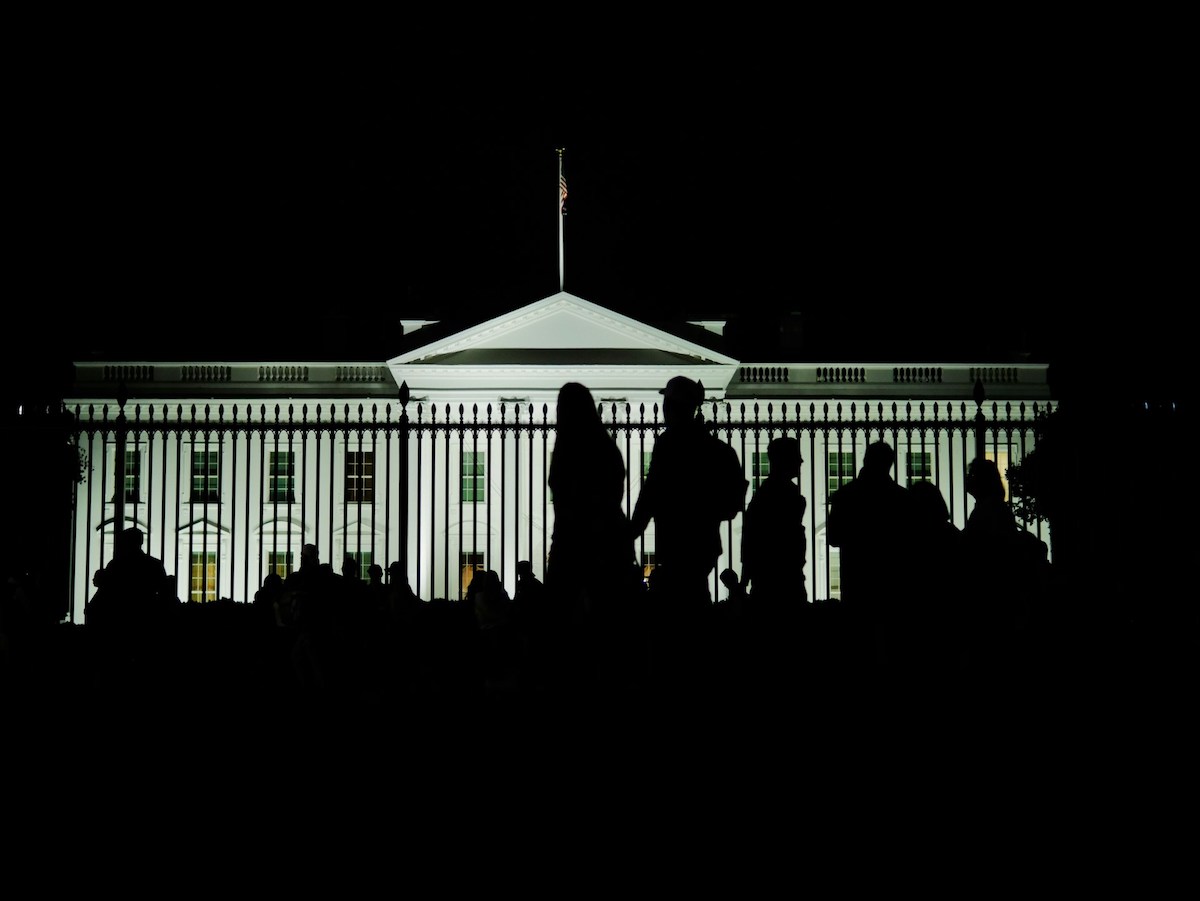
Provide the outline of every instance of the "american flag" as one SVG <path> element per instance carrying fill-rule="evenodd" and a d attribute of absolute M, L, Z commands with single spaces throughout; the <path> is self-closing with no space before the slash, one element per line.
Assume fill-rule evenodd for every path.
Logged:
<path fill-rule="evenodd" d="M 560 172 L 560 214 L 565 212 L 564 207 L 568 192 L 567 191 L 567 185 L 564 177 Z"/>

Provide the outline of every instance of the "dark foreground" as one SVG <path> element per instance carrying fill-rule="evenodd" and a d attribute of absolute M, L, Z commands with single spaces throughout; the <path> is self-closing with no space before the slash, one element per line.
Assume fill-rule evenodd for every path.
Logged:
<path fill-rule="evenodd" d="M 1129 864 L 1135 842 L 1151 846 L 1157 863 L 1135 873 L 1142 890 L 1184 853 L 1186 830 L 1170 825 L 1195 807 L 1196 625 L 1166 610 L 1143 616 L 1100 615 L 1101 605 L 1056 602 L 999 642 L 922 644 L 923 653 L 878 660 L 858 646 L 838 604 L 816 604 L 766 622 L 724 602 L 686 644 L 660 621 L 629 621 L 603 653 L 595 642 L 539 658 L 518 635 L 486 635 L 466 605 L 434 602 L 403 629 L 385 628 L 340 638 L 317 649 L 319 679 L 299 635 L 262 623 L 251 604 L 185 605 L 154 630 L 132 634 L 59 624 L 6 636 L 4 725 L 6 814 L 18 837 L 8 856 L 18 863 L 27 842 L 88 882 L 107 867 L 125 880 L 176 859 L 171 880 L 200 881 L 239 860 L 272 873 L 272 884 L 347 891 L 355 875 L 384 871 L 402 888 L 418 872 L 460 885 L 541 884 L 558 892 L 656 874 L 674 884 L 752 892 L 756 875 L 834 873 L 842 884 L 945 886 L 959 892 L 1020 885 L 1066 868 L 1075 887 Z"/>
<path fill-rule="evenodd" d="M 485 755 L 515 742 L 573 733 L 576 750 L 586 752 L 592 740 L 652 742 L 687 736 L 692 760 L 766 741 L 799 753 L 905 736 L 950 741 L 983 731 L 1004 742 L 1069 736 L 1077 729 L 1161 733 L 1194 718 L 1199 658 L 1196 623 L 1166 607 L 1123 613 L 1102 606 L 1050 600 L 1026 622 L 1001 624 L 994 636 L 979 627 L 895 629 L 886 650 L 864 642 L 836 601 L 765 616 L 724 601 L 689 626 L 637 612 L 597 634 L 532 635 L 513 623 L 482 627 L 468 604 L 430 602 L 403 623 L 373 622 L 353 631 L 313 636 L 267 623 L 252 604 L 187 604 L 151 627 L 125 630 L 62 623 L 6 635 L 4 667 L 8 717 L 28 742 L 44 735 L 80 766 L 130 740 L 163 759 L 243 759 L 264 747 L 295 754 L 310 746 L 377 759 L 430 753 L 440 740 L 477 742 Z"/>

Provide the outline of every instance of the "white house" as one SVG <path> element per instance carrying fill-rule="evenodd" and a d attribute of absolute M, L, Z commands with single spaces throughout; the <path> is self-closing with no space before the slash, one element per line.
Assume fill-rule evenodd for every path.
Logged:
<path fill-rule="evenodd" d="M 554 519 L 545 476 L 554 444 L 555 398 L 563 382 L 580 381 L 590 389 L 627 462 L 626 507 L 632 511 L 660 424 L 658 391 L 675 374 L 701 380 L 706 390 L 705 416 L 740 455 L 752 490 L 766 471 L 766 444 L 783 432 L 798 437 L 804 462 L 799 483 L 808 500 L 806 570 L 810 599 L 839 595 L 838 560 L 824 542 L 826 503 L 830 491 L 855 474 L 866 442 L 882 437 L 897 449 L 897 480 L 931 479 L 940 486 L 957 525 L 963 526 L 973 503 L 963 490 L 963 476 L 979 440 L 1003 470 L 1034 447 L 1033 422 L 1052 408 L 1045 365 L 1026 363 L 861 363 L 734 359 L 719 350 L 722 322 L 702 321 L 666 331 L 568 293 L 561 292 L 456 332 L 445 323 L 408 320 L 402 345 L 390 359 L 227 361 L 114 360 L 76 363 L 74 394 L 67 401 L 88 466 L 73 509 L 72 621 L 82 621 L 93 575 L 112 555 L 114 528 L 136 524 L 146 533 L 146 551 L 162 558 L 183 600 L 251 599 L 268 571 L 287 572 L 307 542 L 338 569 L 349 553 L 361 568 L 400 560 L 420 597 L 459 597 L 476 569 L 495 569 L 512 592 L 517 561 L 528 558 L 541 576 Z M 740 563 L 740 519 L 726 528 L 724 555 L 713 575 L 713 598 L 722 596 L 717 573 Z M 638 547 L 646 567 L 654 565 L 653 525 Z"/>

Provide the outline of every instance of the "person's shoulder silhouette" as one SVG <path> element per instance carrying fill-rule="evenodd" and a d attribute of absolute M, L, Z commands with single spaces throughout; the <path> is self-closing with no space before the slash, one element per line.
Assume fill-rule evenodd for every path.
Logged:
<path fill-rule="evenodd" d="M 947 503 L 939 487 L 931 481 L 917 480 L 909 488 L 915 520 L 922 533 L 947 535 L 959 533 L 957 527 L 953 524 Z"/>
<path fill-rule="evenodd" d="M 625 466 L 615 442 L 604 427 L 590 391 L 579 382 L 568 382 L 560 388 L 558 397 L 555 447 L 552 454 L 548 481 L 554 500 L 556 518 L 561 515 L 571 516 L 577 512 L 591 517 L 600 508 L 612 509 L 619 506 L 623 495 Z"/>
<path fill-rule="evenodd" d="M 864 453 L 862 466 L 857 476 L 833 492 L 829 500 L 828 543 L 835 547 L 866 541 L 882 540 L 885 534 L 911 515 L 911 500 L 907 489 L 895 482 L 890 473 L 895 461 L 895 452 L 885 441 L 877 441 L 868 445 Z"/>
<path fill-rule="evenodd" d="M 705 397 L 702 383 L 677 375 L 662 389 L 664 430 L 657 438 L 646 478 L 634 514 L 634 532 L 639 535 L 652 518 L 675 513 L 698 524 L 730 519 L 742 511 L 748 484 L 734 449 L 713 435 L 698 413 Z"/>
<path fill-rule="evenodd" d="M 902 574 L 913 539 L 913 506 L 909 490 L 895 482 L 890 473 L 896 459 L 893 448 L 884 441 L 877 441 L 867 445 L 859 475 L 830 495 L 827 525 L 827 544 L 839 550 L 843 601 L 878 603 L 912 588 Z"/>
<path fill-rule="evenodd" d="M 88 611 L 92 622 L 111 625 L 119 623 L 127 625 L 145 624 L 148 618 L 162 613 L 174 605 L 168 591 L 169 580 L 162 561 L 146 553 L 143 549 L 144 534 L 138 526 L 132 526 L 124 530 L 115 537 L 113 557 L 93 580 L 98 590 Z"/>
<path fill-rule="evenodd" d="M 113 560 L 109 563 L 107 579 L 114 579 L 122 590 L 140 595 L 151 594 L 157 595 L 161 592 L 166 576 L 165 568 L 161 560 L 146 553 L 143 549 L 144 534 L 140 528 L 134 526 L 124 530 L 118 538 Z"/>
<path fill-rule="evenodd" d="M 975 501 L 975 506 L 968 518 L 964 531 L 970 540 L 988 540 L 1011 536 L 1017 529 L 1016 521 L 1005 499 L 1006 493 L 1002 479 L 995 461 L 987 458 L 975 458 L 969 465 L 965 483 L 965 490 Z"/>

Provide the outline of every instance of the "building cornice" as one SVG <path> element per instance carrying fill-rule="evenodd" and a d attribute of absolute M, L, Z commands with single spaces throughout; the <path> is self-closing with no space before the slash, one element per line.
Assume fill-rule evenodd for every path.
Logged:
<path fill-rule="evenodd" d="M 412 396 L 448 401 L 509 396 L 552 399 L 564 382 L 577 381 L 587 385 L 596 397 L 653 398 L 669 378 L 679 374 L 703 382 L 709 398 L 781 400 L 792 399 L 971 400 L 976 381 L 980 381 L 989 400 L 1045 400 L 1051 397 L 1045 364 L 896 363 L 834 364 L 784 361 L 746 365 L 696 362 L 691 364 L 561 365 L 387 363 L 215 362 L 165 363 L 138 361 L 75 364 L 74 402 L 105 401 L 119 396 L 168 402 L 317 400 L 386 401 L 396 399 L 400 382 L 407 382 Z"/>
<path fill-rule="evenodd" d="M 800 363 L 781 361 L 739 366 L 727 386 L 726 395 L 730 398 L 848 398 L 945 400 L 973 398 L 976 381 L 981 382 L 988 399 L 1042 400 L 1051 398 L 1047 364 L 885 363 Z"/>
<path fill-rule="evenodd" d="M 322 398 L 394 398 L 399 388 L 385 363 L 228 362 L 214 361 L 177 362 L 113 361 L 76 363 L 73 393 L 78 398 L 115 398 L 123 389 L 128 397 L 171 400 L 187 398 L 237 399 Z"/>

